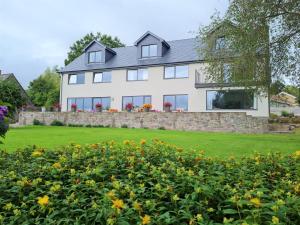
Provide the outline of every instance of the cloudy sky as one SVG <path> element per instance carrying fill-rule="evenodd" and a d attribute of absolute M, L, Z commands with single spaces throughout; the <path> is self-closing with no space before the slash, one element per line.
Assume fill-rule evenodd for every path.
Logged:
<path fill-rule="evenodd" d="M 131 45 L 145 32 L 149 30 L 167 40 L 173 40 L 194 37 L 200 24 L 205 25 L 209 23 L 210 16 L 217 10 L 221 12 L 225 11 L 228 5 L 228 0 L 0 0 L 0 70 L 5 73 L 13 72 L 24 87 L 28 86 L 29 82 L 39 76 L 47 67 L 51 67 L 55 65 L 62 66 L 67 55 L 68 50 L 71 44 L 82 37 L 89 32 L 99 32 L 117 36 L 127 45 Z"/>

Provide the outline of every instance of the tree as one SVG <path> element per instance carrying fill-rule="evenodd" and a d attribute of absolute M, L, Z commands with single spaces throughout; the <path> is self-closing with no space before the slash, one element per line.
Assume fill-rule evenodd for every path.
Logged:
<path fill-rule="evenodd" d="M 39 106 L 41 106 L 52 107 L 54 104 L 59 102 L 60 90 L 60 76 L 57 72 L 57 67 L 53 67 L 55 68 L 48 68 L 36 79 L 30 82 L 28 90 L 28 94 L 30 98 L 34 105 Z"/>
<path fill-rule="evenodd" d="M 77 41 L 70 47 L 70 51 L 68 52 L 68 56 L 66 60 L 65 58 L 65 65 L 69 64 L 71 62 L 76 58 L 81 55 L 84 49 L 88 44 L 94 40 L 96 40 L 100 42 L 106 46 L 110 48 L 123 47 L 125 46 L 120 40 L 118 37 L 113 37 L 109 35 L 103 34 L 102 34 L 99 32 L 95 33 L 97 34 L 91 33 L 87 34 L 81 39 Z"/>
<path fill-rule="evenodd" d="M 247 87 L 250 87 L 256 84 L 258 88 L 263 87 L 268 88 L 271 81 L 287 78 L 300 81 L 299 77 L 300 71 L 300 0 L 232 0 L 224 17 L 222 18 L 217 14 L 212 17 L 212 22 L 207 26 L 201 27 L 199 33 L 199 39 L 204 42 L 199 49 L 208 63 L 207 70 L 210 79 L 220 81 L 222 78 L 222 69 L 225 63 L 231 63 L 232 67 L 231 78 L 234 82 L 238 82 Z M 218 51 L 214 48 L 216 37 L 225 37 L 226 41 L 226 47 L 222 51 Z"/>
<path fill-rule="evenodd" d="M 11 113 L 15 112 L 24 105 L 27 101 L 22 94 L 22 92 L 19 86 L 17 86 L 17 84 L 11 80 L 7 79 L 8 80 L 0 80 L 0 104 L 6 103 L 9 107 Z"/>
<path fill-rule="evenodd" d="M 271 84 L 270 89 L 270 94 L 274 95 L 278 94 L 284 90 L 285 88 L 285 84 L 279 80 L 277 80 Z"/>

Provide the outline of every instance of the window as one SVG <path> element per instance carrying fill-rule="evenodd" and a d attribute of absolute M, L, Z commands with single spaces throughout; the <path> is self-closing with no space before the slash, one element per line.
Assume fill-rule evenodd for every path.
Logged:
<path fill-rule="evenodd" d="M 135 70 L 128 70 L 127 75 L 127 80 L 130 81 L 135 81 L 148 80 L 148 69 L 139 69 Z"/>
<path fill-rule="evenodd" d="M 85 82 L 85 75 L 83 74 L 72 74 L 74 75 L 69 75 L 69 84 L 84 84 Z"/>
<path fill-rule="evenodd" d="M 145 104 L 147 103 L 151 104 L 151 96 L 123 96 L 123 106 L 122 104 L 123 111 L 128 103 L 132 103 L 134 107 L 141 107 Z"/>
<path fill-rule="evenodd" d="M 189 76 L 188 65 L 182 65 L 178 66 L 175 66 L 165 67 L 165 71 L 164 78 L 166 79 L 183 78 L 188 78 Z"/>
<path fill-rule="evenodd" d="M 229 83 L 231 79 L 231 68 L 230 64 L 226 63 L 223 65 L 223 79 L 224 83 Z"/>
<path fill-rule="evenodd" d="M 216 47 L 215 45 L 216 50 L 219 50 L 227 48 L 226 47 L 226 42 L 225 37 L 218 37 L 216 40 Z"/>
<path fill-rule="evenodd" d="M 110 72 L 105 72 L 95 73 L 94 76 L 94 81 L 92 82 L 97 83 L 107 83 L 111 82 L 111 72 L 109 71 Z"/>
<path fill-rule="evenodd" d="M 102 103 L 102 108 L 108 110 L 111 106 L 111 98 L 109 97 L 96 97 L 98 98 L 93 98 L 93 109 L 96 109 L 96 104 L 100 103 L 101 105 Z"/>
<path fill-rule="evenodd" d="M 103 107 L 103 109 L 109 109 L 110 107 L 110 97 L 99 97 L 93 98 L 90 97 L 86 98 L 68 98 L 67 101 L 67 107 L 68 111 L 71 111 L 71 106 L 72 104 L 76 104 L 77 106 L 77 110 L 84 111 L 91 111 L 95 109 L 95 105 L 98 103 L 101 103 Z"/>
<path fill-rule="evenodd" d="M 164 103 L 169 102 L 172 104 L 171 109 L 172 110 L 179 110 L 188 111 L 188 95 L 165 95 L 164 98 Z"/>
<path fill-rule="evenodd" d="M 142 46 L 142 58 L 153 57 L 157 56 L 158 54 L 157 49 L 157 45 L 146 45 Z"/>
<path fill-rule="evenodd" d="M 256 109 L 256 98 L 255 100 L 253 91 L 245 90 L 221 90 L 219 91 L 207 91 L 207 108 L 208 110 L 229 109 Z"/>
<path fill-rule="evenodd" d="M 102 51 L 96 51 L 92 52 L 89 52 L 88 55 L 88 62 L 91 63 L 97 63 L 102 61 Z"/>

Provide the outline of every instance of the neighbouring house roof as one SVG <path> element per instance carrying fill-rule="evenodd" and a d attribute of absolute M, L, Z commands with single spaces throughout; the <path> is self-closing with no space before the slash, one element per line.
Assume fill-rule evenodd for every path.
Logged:
<path fill-rule="evenodd" d="M 86 64 L 85 57 L 85 52 L 61 70 L 62 73 L 82 71 L 96 70 L 105 69 L 111 69 L 133 67 L 145 66 L 158 65 L 170 64 L 192 62 L 199 61 L 203 60 L 203 55 L 199 55 L 198 50 L 201 46 L 197 38 L 192 38 L 190 39 L 186 39 L 170 41 L 165 42 L 171 47 L 164 54 L 162 57 L 158 57 L 149 59 L 139 59 L 137 56 L 137 46 L 132 46 L 116 48 L 111 49 L 116 53 L 110 60 L 105 63 L 97 64 Z M 147 33 L 144 35 L 148 35 Z M 142 36 L 140 39 L 144 37 Z"/>
<path fill-rule="evenodd" d="M 288 96 L 294 99 L 297 99 L 297 97 L 286 92 L 281 92 L 277 95 L 284 96 Z"/>
<path fill-rule="evenodd" d="M 274 102 L 285 104 L 290 106 L 294 106 L 298 105 L 297 101 L 295 100 L 298 99 L 294 96 L 285 92 L 282 92 L 276 95 L 271 96 L 270 100 Z"/>

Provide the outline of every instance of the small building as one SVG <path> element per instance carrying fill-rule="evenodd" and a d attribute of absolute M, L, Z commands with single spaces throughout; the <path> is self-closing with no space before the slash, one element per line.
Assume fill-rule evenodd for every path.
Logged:
<path fill-rule="evenodd" d="M 290 107 L 297 106 L 299 105 L 297 101 L 297 97 L 286 92 L 280 92 L 280 93 L 271 97 L 270 102 L 271 107 Z"/>

